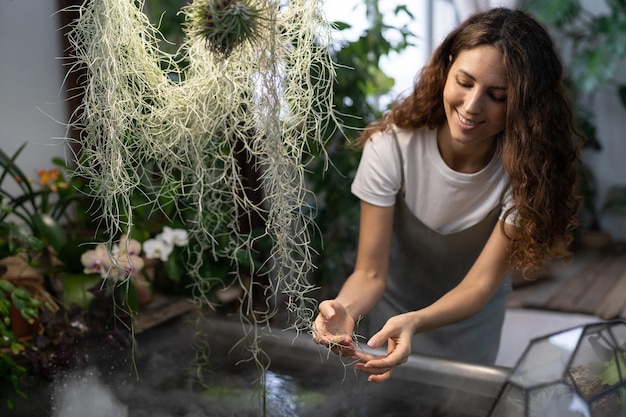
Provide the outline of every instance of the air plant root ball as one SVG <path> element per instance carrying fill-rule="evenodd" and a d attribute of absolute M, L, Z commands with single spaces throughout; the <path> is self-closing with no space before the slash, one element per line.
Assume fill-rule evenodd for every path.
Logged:
<path fill-rule="evenodd" d="M 261 8 L 256 7 L 254 0 L 194 0 L 185 10 L 186 19 L 185 28 L 187 35 L 191 38 L 199 38 L 205 40 L 207 48 L 217 54 L 228 57 L 235 48 L 247 41 L 253 43 L 260 37 L 263 17 Z"/>

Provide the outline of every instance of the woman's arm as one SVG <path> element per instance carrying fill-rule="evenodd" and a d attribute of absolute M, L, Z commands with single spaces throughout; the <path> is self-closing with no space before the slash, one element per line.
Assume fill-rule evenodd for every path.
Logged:
<path fill-rule="evenodd" d="M 337 353 L 348 355 L 353 354 L 352 334 L 355 324 L 361 316 L 366 315 L 380 299 L 385 291 L 394 207 L 380 207 L 361 201 L 360 227 L 357 257 L 355 268 L 344 284 L 338 295 L 335 299 L 322 302 L 319 307 L 320 312 L 314 324 L 313 334 L 315 342 L 334 347 Z"/>
<path fill-rule="evenodd" d="M 356 354 L 363 363 L 356 366 L 359 370 L 371 374 L 368 380 L 376 382 L 381 382 L 388 379 L 394 367 L 406 361 L 411 351 L 411 337 L 417 333 L 458 322 L 470 317 L 482 309 L 494 295 L 502 283 L 509 270 L 508 260 L 510 241 L 502 231 L 500 222 L 498 222 L 480 255 L 464 279 L 454 288 L 434 303 L 425 308 L 395 316 L 389 319 L 383 328 L 368 341 L 368 346 L 375 348 L 388 342 L 388 354 L 382 358 L 364 354 Z M 507 229 L 513 226 L 505 225 Z"/>
<path fill-rule="evenodd" d="M 345 307 L 352 318 L 356 320 L 370 312 L 382 296 L 385 290 L 388 267 L 394 208 L 375 206 L 365 202 L 361 202 L 361 214 L 357 257 L 354 271 L 344 284 L 336 299 Z"/>

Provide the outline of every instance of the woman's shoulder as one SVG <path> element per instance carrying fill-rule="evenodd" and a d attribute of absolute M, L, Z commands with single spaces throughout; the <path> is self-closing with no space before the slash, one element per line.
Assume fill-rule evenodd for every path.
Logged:
<path fill-rule="evenodd" d="M 409 129 L 392 126 L 384 131 L 376 132 L 365 145 L 363 157 L 384 165 L 390 169 L 404 165 L 409 161 L 413 164 L 418 160 L 420 160 L 433 151 L 429 148 L 436 145 L 436 136 L 435 132 L 429 129 Z"/>
<path fill-rule="evenodd" d="M 400 145 L 405 145 L 412 141 L 436 137 L 436 130 L 425 128 L 403 128 L 392 124 L 385 130 L 374 133 L 370 138 L 370 142 L 376 143 L 378 145 L 388 145 L 393 144 L 394 139 L 396 139 Z"/>

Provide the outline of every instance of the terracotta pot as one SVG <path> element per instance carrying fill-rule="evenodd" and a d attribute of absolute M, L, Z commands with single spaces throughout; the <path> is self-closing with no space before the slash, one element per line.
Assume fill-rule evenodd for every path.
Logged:
<path fill-rule="evenodd" d="M 141 272 L 132 278 L 132 283 L 135 289 L 137 296 L 139 307 L 144 307 L 150 304 L 154 299 L 154 295 L 150 284 L 145 278 Z"/>
<path fill-rule="evenodd" d="M 10 309 L 10 313 L 9 315 L 11 322 L 11 329 L 14 335 L 19 339 L 23 339 L 28 338 L 37 332 L 39 326 L 36 322 L 32 324 L 27 321 L 16 307 L 12 305 Z"/>

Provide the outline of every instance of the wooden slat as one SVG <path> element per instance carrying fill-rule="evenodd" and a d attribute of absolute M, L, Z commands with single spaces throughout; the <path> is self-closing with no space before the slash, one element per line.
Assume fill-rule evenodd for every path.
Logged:
<path fill-rule="evenodd" d="M 597 274 L 589 287 L 584 289 L 582 296 L 578 301 L 578 305 L 576 306 L 576 310 L 591 314 L 595 314 L 598 307 L 604 304 L 605 300 L 610 294 L 614 287 L 616 282 L 620 279 L 622 272 L 626 270 L 626 257 L 610 256 L 605 264 L 605 268 Z M 626 302 L 626 297 L 623 301 Z"/>
<path fill-rule="evenodd" d="M 611 263 L 611 258 L 603 256 L 598 259 L 585 268 L 570 277 L 566 278 L 564 282 L 546 304 L 546 308 L 554 310 L 582 313 L 593 313 L 593 311 L 582 310 L 580 303 L 598 279 L 607 269 Z"/>
<path fill-rule="evenodd" d="M 626 252 L 625 247 L 617 246 L 610 251 L 593 253 L 580 253 L 571 264 L 558 267 L 553 275 L 555 279 L 549 279 L 530 285 L 514 289 L 507 299 L 507 308 L 521 308 L 544 309 L 569 313 L 590 314 L 606 320 L 621 318 L 626 320 Z"/>
<path fill-rule="evenodd" d="M 598 306 L 594 313 L 601 318 L 607 320 L 618 318 L 626 318 L 626 270 L 623 270 L 603 301 Z"/>
<path fill-rule="evenodd" d="M 168 298 L 166 297 L 158 300 L 144 310 L 139 312 L 134 321 L 134 331 L 138 334 L 166 321 L 194 310 L 195 306 L 191 300 L 180 298 Z"/>

